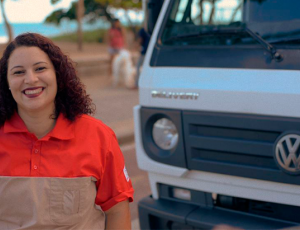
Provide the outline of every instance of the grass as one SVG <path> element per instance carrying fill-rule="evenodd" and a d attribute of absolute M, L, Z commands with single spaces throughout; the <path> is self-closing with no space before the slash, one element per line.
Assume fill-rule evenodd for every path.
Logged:
<path fill-rule="evenodd" d="M 99 30 L 85 31 L 83 33 L 83 42 L 86 43 L 101 43 L 105 41 L 106 31 L 108 30 L 102 29 L 97 29 Z M 73 32 L 75 33 L 70 33 L 57 36 L 50 38 L 54 41 L 62 41 L 73 42 L 77 42 L 77 32 Z"/>

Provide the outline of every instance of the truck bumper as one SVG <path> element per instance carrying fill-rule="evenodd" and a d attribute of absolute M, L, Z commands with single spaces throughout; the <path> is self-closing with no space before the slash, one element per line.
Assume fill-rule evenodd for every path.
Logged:
<path fill-rule="evenodd" d="M 184 203 L 160 199 L 156 200 L 151 197 L 146 197 L 139 202 L 138 207 L 139 212 L 140 228 L 142 229 L 210 229 L 219 224 L 224 224 L 245 229 L 277 229 L 297 226 L 294 223 L 284 221 L 276 220 L 251 214 L 243 213 L 225 209 L 213 207 L 214 208 L 206 208 Z"/>

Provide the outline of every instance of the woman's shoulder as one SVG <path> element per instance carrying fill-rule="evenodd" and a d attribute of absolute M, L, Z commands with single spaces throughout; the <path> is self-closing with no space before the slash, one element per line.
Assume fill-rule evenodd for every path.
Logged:
<path fill-rule="evenodd" d="M 114 134 L 113 130 L 108 126 L 100 120 L 93 117 L 85 114 L 78 117 L 77 118 L 75 122 L 77 127 L 84 130 L 91 132 L 99 132 L 109 134 Z"/>

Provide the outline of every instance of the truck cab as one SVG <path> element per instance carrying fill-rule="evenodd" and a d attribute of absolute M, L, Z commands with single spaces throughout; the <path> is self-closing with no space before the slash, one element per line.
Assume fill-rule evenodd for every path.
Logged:
<path fill-rule="evenodd" d="M 210 229 L 219 224 L 225 224 L 246 229 L 276 229 L 299 226 L 300 222 L 300 15 L 300 0 L 170 0 L 158 1 L 145 0 L 146 19 L 150 21 L 148 31 L 152 33 L 139 82 L 139 105 L 134 108 L 135 134 L 137 161 L 140 168 L 148 172 L 152 195 L 139 201 L 139 216 L 141 229 Z"/>

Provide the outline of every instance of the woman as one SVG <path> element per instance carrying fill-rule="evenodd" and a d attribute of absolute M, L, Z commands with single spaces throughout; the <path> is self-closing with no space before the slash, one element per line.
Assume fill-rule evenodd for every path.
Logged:
<path fill-rule="evenodd" d="M 0 229 L 130 229 L 130 215 L 128 202 L 133 200 L 133 189 L 124 164 L 124 160 L 113 131 L 100 121 L 88 116 L 95 111 L 93 105 L 77 75 L 71 61 L 52 41 L 38 34 L 28 33 L 18 36 L 8 45 L 0 62 L 0 195 Z"/>
<path fill-rule="evenodd" d="M 124 48 L 125 44 L 125 31 L 121 25 L 120 21 L 118 19 L 114 19 L 112 22 L 112 25 L 108 32 L 108 36 L 109 46 L 108 51 L 110 55 L 110 74 L 112 74 L 112 63 L 115 56 Z"/>

